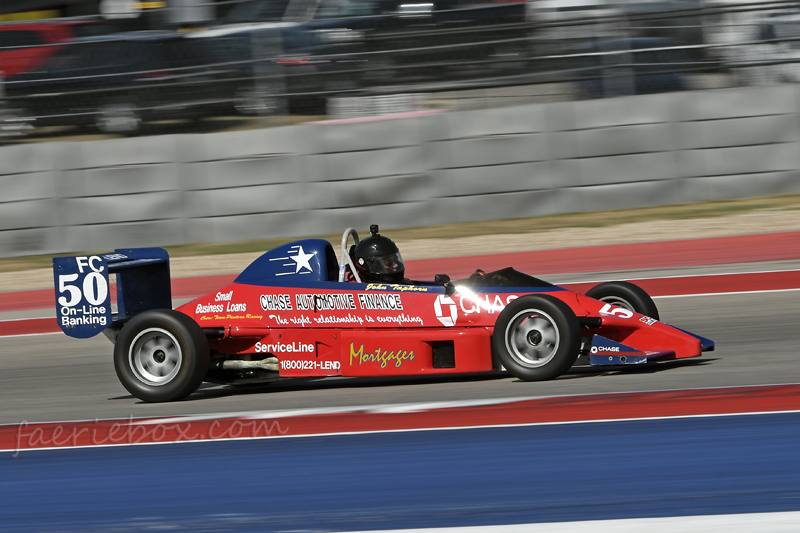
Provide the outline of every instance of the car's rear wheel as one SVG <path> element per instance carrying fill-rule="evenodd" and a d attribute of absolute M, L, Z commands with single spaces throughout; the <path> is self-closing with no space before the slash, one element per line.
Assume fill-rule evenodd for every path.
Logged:
<path fill-rule="evenodd" d="M 114 353 L 115 370 L 123 386 L 133 395 L 147 402 L 163 402 L 181 399 L 196 390 L 207 374 L 209 366 L 209 347 L 208 342 L 199 325 L 186 315 L 173 310 L 150 310 L 136 316 L 125 325 L 117 338 Z"/>
<path fill-rule="evenodd" d="M 632 283 L 623 281 L 614 281 L 600 284 L 587 291 L 586 295 L 592 298 L 626 309 L 648 316 L 657 320 L 659 319 L 659 313 L 655 304 L 651 297 L 643 289 Z"/>
<path fill-rule="evenodd" d="M 493 352 L 504 368 L 515 377 L 527 381 L 538 381 L 552 379 L 560 375 L 571 367 L 576 361 L 581 343 L 581 335 L 580 326 L 574 312 L 563 302 L 551 296 L 545 295 L 528 295 L 519 298 L 510 303 L 500 314 L 495 325 L 492 341 Z"/>

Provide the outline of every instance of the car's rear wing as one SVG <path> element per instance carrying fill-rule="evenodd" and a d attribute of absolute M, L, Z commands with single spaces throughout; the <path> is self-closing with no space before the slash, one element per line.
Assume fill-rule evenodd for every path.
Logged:
<path fill-rule="evenodd" d="M 117 249 L 113 253 L 94 255 L 53 258 L 57 317 L 60 327 L 67 335 L 78 338 L 90 338 L 112 325 L 121 324 L 137 314 L 150 309 L 172 309 L 168 252 L 161 248 L 134 248 L 130 249 Z M 116 298 L 112 298 L 111 289 L 116 284 Z M 116 302 L 116 313 L 111 307 Z"/>

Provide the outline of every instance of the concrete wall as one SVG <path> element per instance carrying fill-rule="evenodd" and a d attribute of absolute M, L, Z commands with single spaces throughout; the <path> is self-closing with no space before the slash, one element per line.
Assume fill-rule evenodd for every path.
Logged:
<path fill-rule="evenodd" d="M 783 85 L 548 104 L 351 123 L 323 123 L 241 132 L 132 138 L 100 141 L 22 144 L 0 148 L 0 257 L 144 246 L 231 241 L 337 233 L 350 225 L 364 230 L 372 222 L 386 229 L 469 221 L 672 204 L 800 192 L 800 88 Z"/>

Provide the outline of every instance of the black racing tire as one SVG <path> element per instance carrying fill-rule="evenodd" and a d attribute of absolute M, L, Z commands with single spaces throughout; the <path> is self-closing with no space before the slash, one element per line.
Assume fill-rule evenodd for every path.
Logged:
<path fill-rule="evenodd" d="M 514 376 L 525 381 L 540 381 L 554 379 L 572 367 L 578 357 L 581 344 L 581 332 L 580 325 L 574 313 L 567 304 L 556 298 L 548 295 L 526 295 L 515 300 L 506 306 L 497 318 L 492 339 L 493 354 L 506 370 Z"/>
<path fill-rule="evenodd" d="M 657 308 L 651 297 L 643 289 L 632 283 L 623 281 L 612 281 L 603 283 L 596 286 L 586 292 L 586 296 L 653 318 L 659 320 L 659 313 Z"/>
<path fill-rule="evenodd" d="M 208 373 L 210 357 L 208 340 L 197 323 L 186 315 L 176 311 L 163 309 L 146 311 L 136 316 L 126 323 L 116 340 L 114 352 L 114 366 L 120 382 L 130 393 L 146 402 L 168 402 L 186 397 L 197 389 Z"/>

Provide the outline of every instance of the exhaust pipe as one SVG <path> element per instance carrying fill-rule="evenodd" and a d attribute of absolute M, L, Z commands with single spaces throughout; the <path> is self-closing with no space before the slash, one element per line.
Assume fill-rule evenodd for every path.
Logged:
<path fill-rule="evenodd" d="M 260 370 L 277 371 L 279 370 L 278 359 L 275 357 L 270 357 L 257 361 L 233 360 L 226 360 L 216 364 L 217 368 L 224 370 Z"/>

